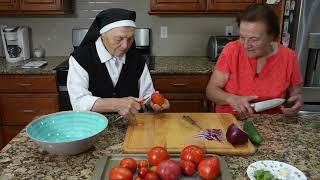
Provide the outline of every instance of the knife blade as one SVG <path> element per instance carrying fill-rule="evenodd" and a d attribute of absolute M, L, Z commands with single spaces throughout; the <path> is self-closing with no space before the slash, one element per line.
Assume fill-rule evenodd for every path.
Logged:
<path fill-rule="evenodd" d="M 196 123 L 197 122 L 190 117 L 191 116 L 184 115 L 183 114 L 182 118 L 189 123 L 196 127 L 200 129 L 203 129 Z"/>
<path fill-rule="evenodd" d="M 285 99 L 280 98 L 276 98 L 274 99 L 268 100 L 255 103 L 249 105 L 257 112 L 260 112 L 266 110 L 271 109 L 280 105 L 284 103 L 285 101 Z"/>

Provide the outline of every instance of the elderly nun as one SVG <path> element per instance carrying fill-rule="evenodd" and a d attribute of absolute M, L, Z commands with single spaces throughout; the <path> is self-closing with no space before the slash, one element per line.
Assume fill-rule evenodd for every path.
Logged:
<path fill-rule="evenodd" d="M 141 106 L 138 102 L 145 100 L 146 105 L 155 111 L 159 111 L 170 108 L 167 98 L 162 106 L 154 104 L 150 101 L 151 94 L 155 91 L 153 85 L 151 77 L 144 58 L 135 50 L 134 43 L 135 22 L 136 16 L 135 12 L 126 9 L 112 8 L 101 12 L 97 15 L 81 44 L 71 55 L 69 59 L 69 69 L 67 81 L 67 86 L 73 110 L 80 111 L 111 112 L 118 113 L 128 119 L 132 119 L 133 115 L 141 110 Z"/>

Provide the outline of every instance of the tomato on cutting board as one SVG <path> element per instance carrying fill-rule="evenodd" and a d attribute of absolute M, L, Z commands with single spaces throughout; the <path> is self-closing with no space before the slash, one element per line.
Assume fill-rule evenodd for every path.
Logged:
<path fill-rule="evenodd" d="M 220 163 L 218 158 L 216 157 L 207 157 L 199 163 L 198 168 L 198 172 L 200 177 L 206 180 L 210 180 L 216 178 L 220 175 Z"/>
<path fill-rule="evenodd" d="M 147 153 L 147 158 L 149 163 L 153 166 L 157 166 L 161 161 L 166 160 L 170 158 L 169 155 L 169 154 L 165 148 L 158 146 L 151 148 Z"/>

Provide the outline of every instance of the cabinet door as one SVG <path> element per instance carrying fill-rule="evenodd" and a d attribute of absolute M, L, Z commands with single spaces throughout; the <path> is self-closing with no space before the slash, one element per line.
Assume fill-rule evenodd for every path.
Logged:
<path fill-rule="evenodd" d="M 204 94 L 194 94 L 190 93 L 186 94 L 164 93 L 163 95 L 169 100 L 170 104 L 170 109 L 165 112 L 207 112 L 208 108 L 208 101 L 205 96 Z"/>
<path fill-rule="evenodd" d="M 21 9 L 25 11 L 29 11 L 27 10 L 33 11 L 37 11 L 42 10 L 40 11 L 51 10 L 58 10 L 61 6 L 61 1 L 59 0 L 21 0 Z"/>
<path fill-rule="evenodd" d="M 255 3 L 260 4 L 262 3 L 262 0 L 208 0 L 207 10 L 209 11 L 213 11 L 217 13 L 221 12 L 222 13 L 226 13 L 239 12 L 241 11 L 251 4 Z"/>
<path fill-rule="evenodd" d="M 190 11 L 188 12 L 197 11 L 204 11 L 206 6 L 206 0 L 151 0 L 150 2 L 150 6 L 151 12 L 154 11 L 170 11 L 175 12 L 182 11 L 180 12 Z"/>
<path fill-rule="evenodd" d="M 24 15 L 25 14 L 32 14 L 37 15 L 35 14 L 48 15 L 50 14 L 57 15 L 69 14 L 73 12 L 72 2 L 74 1 L 68 0 L 20 0 L 20 8 Z"/>
<path fill-rule="evenodd" d="M 58 94 L 2 94 L 0 97 L 0 111 L 2 119 L 2 125 L 25 125 L 32 121 L 35 117 L 48 114 L 53 113 L 58 111 Z"/>
<path fill-rule="evenodd" d="M 19 9 L 19 4 L 18 0 L 0 0 L 0 11 L 15 11 Z"/>
<path fill-rule="evenodd" d="M 2 127 L 3 131 L 3 147 L 11 141 L 11 139 L 12 139 L 26 126 L 4 126 Z"/>

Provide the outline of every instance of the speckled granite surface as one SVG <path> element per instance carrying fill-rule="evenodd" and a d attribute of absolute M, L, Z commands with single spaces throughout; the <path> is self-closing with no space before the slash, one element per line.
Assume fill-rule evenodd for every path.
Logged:
<path fill-rule="evenodd" d="M 197 74 L 208 73 L 212 72 L 214 64 L 214 62 L 210 61 L 209 61 L 207 57 L 155 57 L 155 69 L 150 71 L 151 74 L 162 74 L 160 73 L 169 74 L 175 74 L 179 73 L 192 74 Z"/>
<path fill-rule="evenodd" d="M 34 58 L 30 60 L 23 61 L 16 63 L 7 63 L 5 59 L 1 58 L 0 59 L 0 74 L 54 74 L 56 73 L 54 69 L 55 67 L 67 59 L 67 57 L 63 56 L 50 56 L 52 57 L 38 58 Z M 34 60 L 44 60 L 48 62 L 48 63 L 46 66 L 38 68 L 29 69 L 25 69 L 21 68 L 23 65 Z"/>
<path fill-rule="evenodd" d="M 186 74 L 199 74 L 212 72 L 213 67 L 214 63 L 210 61 L 205 57 L 173 57 L 170 56 L 166 57 L 155 57 L 155 66 L 154 70 L 150 70 L 150 74 L 175 74 L 179 73 Z M 24 69 L 20 67 L 31 60 L 23 61 L 16 63 L 7 63 L 5 59 L 0 59 L 0 74 L 54 74 L 55 72 L 54 68 L 58 65 L 69 58 L 65 56 L 54 56 L 48 57 L 43 58 L 49 63 L 47 65 L 41 68 L 31 69 Z M 36 59 L 30 59 L 33 60 L 38 60 Z"/>
<path fill-rule="evenodd" d="M 264 138 L 264 141 L 257 151 L 254 155 L 245 157 L 233 156 L 224 156 L 227 162 L 234 179 L 247 179 L 245 172 L 248 165 L 256 161 L 269 159 L 288 163 L 300 169 L 311 179 L 320 179 L 320 115 L 301 115 L 297 117 L 286 117 L 279 115 L 256 115 L 248 119 L 253 121 Z M 86 152 L 78 155 L 65 157 L 52 155 L 45 152 L 41 152 L 37 147 L 26 135 L 24 130 L 9 143 L 0 153 L 0 179 L 89 179 L 94 169 L 94 165 L 95 161 L 105 154 L 112 153 L 121 153 L 121 146 L 123 142 L 126 129 L 126 121 L 120 121 L 112 123 L 114 117 L 110 117 L 111 124 L 103 134 L 93 148 Z"/>

